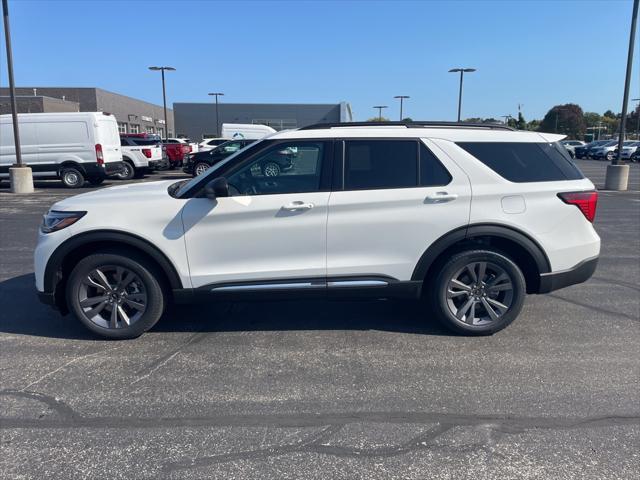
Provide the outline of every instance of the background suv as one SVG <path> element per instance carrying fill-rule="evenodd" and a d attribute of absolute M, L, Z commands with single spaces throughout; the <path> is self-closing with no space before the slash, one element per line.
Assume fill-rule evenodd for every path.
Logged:
<path fill-rule="evenodd" d="M 45 216 L 35 252 L 36 285 L 42 300 L 74 314 L 90 330 L 108 338 L 132 338 L 153 327 L 168 303 L 222 299 L 277 298 L 294 296 L 400 298 L 426 300 L 425 318 L 433 317 L 457 332 L 476 335 L 490 334 L 507 326 L 518 316 L 527 293 L 544 293 L 589 279 L 596 268 L 601 242 L 593 227 L 597 198 L 593 184 L 575 167 L 556 135 L 512 130 L 501 126 L 430 123 L 355 124 L 319 125 L 280 132 L 236 152 L 194 179 L 118 186 L 58 201 Z M 290 158 L 291 168 L 277 176 L 266 175 L 263 164 L 284 155 Z"/>
<path fill-rule="evenodd" d="M 223 160 L 239 150 L 256 141 L 243 139 L 241 140 L 229 140 L 211 149 L 191 154 L 186 154 L 183 164 L 183 171 L 194 176 L 204 173 L 207 169 Z"/>

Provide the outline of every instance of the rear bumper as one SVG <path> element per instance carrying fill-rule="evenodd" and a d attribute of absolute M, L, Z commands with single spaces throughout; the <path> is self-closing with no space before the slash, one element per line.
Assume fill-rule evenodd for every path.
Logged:
<path fill-rule="evenodd" d="M 540 285 L 538 293 L 548 293 L 568 286 L 586 282 L 593 274 L 597 267 L 599 257 L 595 257 L 581 262 L 573 268 L 564 271 L 545 273 L 540 275 Z"/>

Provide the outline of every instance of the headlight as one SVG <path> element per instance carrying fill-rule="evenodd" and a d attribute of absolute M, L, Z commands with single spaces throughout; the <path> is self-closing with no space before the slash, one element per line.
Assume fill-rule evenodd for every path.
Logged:
<path fill-rule="evenodd" d="M 51 233 L 65 228 L 75 223 L 87 213 L 86 211 L 52 211 L 43 216 L 43 221 L 40 228 L 42 233 Z"/>

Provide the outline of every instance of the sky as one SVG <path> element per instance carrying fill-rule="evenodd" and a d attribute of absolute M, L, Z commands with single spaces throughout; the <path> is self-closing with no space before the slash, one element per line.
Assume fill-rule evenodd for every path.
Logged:
<path fill-rule="evenodd" d="M 516 116 L 519 103 L 526 119 L 541 118 L 554 104 L 577 103 L 586 111 L 621 111 L 632 6 L 632 0 L 444 1 L 290 1 L 84 0 L 9 0 L 16 86 L 68 86 L 100 88 L 162 104 L 160 73 L 147 70 L 150 65 L 171 65 L 178 70 L 167 73 L 167 102 L 209 102 L 208 91 L 225 92 L 222 101 L 233 103 L 350 103 L 357 121 L 376 116 L 373 105 L 388 105 L 385 116 L 397 120 L 400 111 L 394 95 L 409 95 L 403 115 L 422 120 L 456 120 L 459 77 L 447 71 L 454 67 L 472 67 L 478 70 L 465 76 L 462 118 Z M 640 38 L 636 39 L 631 99 L 640 97 Z M 0 86 L 8 86 L 4 30 L 0 58 Z"/>

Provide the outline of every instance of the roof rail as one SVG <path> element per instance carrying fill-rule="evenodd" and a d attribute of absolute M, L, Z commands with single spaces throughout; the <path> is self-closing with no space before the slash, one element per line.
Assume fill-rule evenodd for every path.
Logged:
<path fill-rule="evenodd" d="M 513 128 L 502 124 L 454 122 L 446 121 L 413 121 L 409 122 L 399 121 L 386 121 L 378 122 L 369 122 L 352 122 L 330 123 L 319 123 L 299 128 L 298 130 L 309 130 L 326 129 L 338 127 L 374 127 L 397 126 L 408 128 L 460 128 L 502 130 L 516 131 Z"/>

